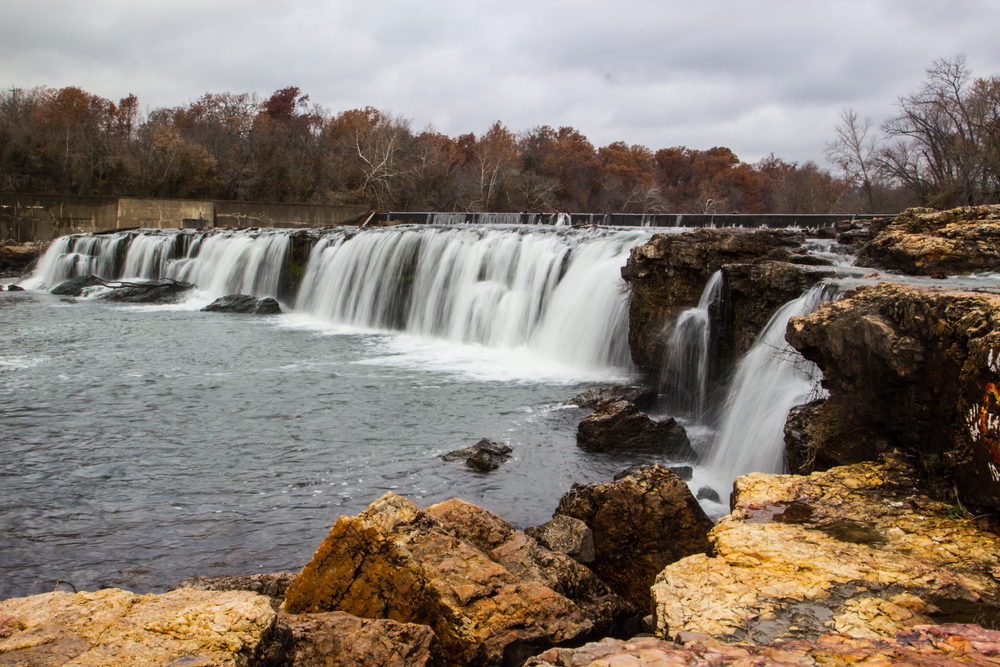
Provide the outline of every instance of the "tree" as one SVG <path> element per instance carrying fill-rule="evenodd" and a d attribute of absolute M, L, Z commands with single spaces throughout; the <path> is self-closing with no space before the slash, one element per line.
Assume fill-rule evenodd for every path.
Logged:
<path fill-rule="evenodd" d="M 881 184 L 879 165 L 879 156 L 881 148 L 875 134 L 872 130 L 873 122 L 869 116 L 860 121 L 854 109 L 849 108 L 840 114 L 842 123 L 836 128 L 837 140 L 826 145 L 826 157 L 843 171 L 848 181 L 859 186 L 864 193 L 868 213 L 875 213 L 879 210 L 881 201 L 877 203 L 876 190 Z"/>

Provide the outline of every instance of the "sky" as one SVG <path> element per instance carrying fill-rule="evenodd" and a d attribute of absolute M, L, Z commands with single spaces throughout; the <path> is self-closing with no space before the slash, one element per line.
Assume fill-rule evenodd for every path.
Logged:
<path fill-rule="evenodd" d="M 370 106 L 410 119 L 416 132 L 429 126 L 451 136 L 472 132 L 481 136 L 497 119 L 516 133 L 542 125 L 575 127 L 599 147 L 618 140 L 657 149 L 679 145 L 701 150 L 727 146 L 748 163 L 773 153 L 784 160 L 828 166 L 823 149 L 833 139 L 840 112 L 849 107 L 879 123 L 893 114 L 899 97 L 918 90 L 932 61 L 964 53 L 975 76 L 1000 75 L 1000 0 L 527 0 L 407 0 L 5 0 L 0 7 L 0 87 L 75 86 L 115 101 L 133 92 L 145 110 L 187 104 L 207 92 L 254 92 L 266 98 L 276 90 L 293 85 L 332 113 Z"/>

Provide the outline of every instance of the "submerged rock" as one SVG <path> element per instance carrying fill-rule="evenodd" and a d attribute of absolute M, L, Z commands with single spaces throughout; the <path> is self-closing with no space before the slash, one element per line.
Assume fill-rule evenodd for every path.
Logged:
<path fill-rule="evenodd" d="M 890 270 L 913 275 L 932 275 L 938 272 L 953 274 L 995 270 L 1000 264 L 1000 205 L 965 207 L 942 211 L 926 208 L 910 208 L 892 220 L 873 223 L 871 229 L 875 237 L 860 249 L 856 265 Z"/>
<path fill-rule="evenodd" d="M 475 445 L 450 452 L 441 456 L 443 460 L 448 461 L 465 460 L 466 465 L 481 472 L 488 472 L 495 469 L 508 460 L 513 450 L 510 446 L 484 438 Z"/>
<path fill-rule="evenodd" d="M 548 647 L 614 632 L 639 616 L 632 607 L 609 591 L 588 569 L 564 555 L 548 550 L 491 513 L 456 499 L 422 511 L 405 499 L 389 492 L 356 517 L 340 517 L 314 556 L 286 592 L 285 612 L 292 613 L 340 610 L 365 618 L 390 618 L 397 621 L 430 625 L 440 640 L 447 665 L 487 665 L 516 664 Z"/>
<path fill-rule="evenodd" d="M 565 402 L 564 405 L 571 405 L 583 408 L 595 408 L 599 403 L 609 400 L 623 400 L 633 403 L 638 409 L 648 409 L 653 406 L 657 398 L 657 392 L 655 388 L 647 386 L 636 386 L 614 385 L 606 388 L 589 390 Z"/>
<path fill-rule="evenodd" d="M 88 288 L 103 285 L 103 281 L 94 276 L 89 275 L 76 277 L 61 283 L 51 290 L 51 294 L 56 295 L 77 297 L 82 296 L 84 291 Z"/>
<path fill-rule="evenodd" d="M 668 565 L 686 556 L 709 552 L 708 533 L 713 524 L 692 494 L 688 486 L 667 468 L 657 465 L 634 467 L 628 474 L 611 483 L 582 486 L 576 484 L 561 499 L 555 515 L 563 515 L 582 520 L 594 533 L 595 560 L 591 566 L 598 576 L 620 595 L 647 612 L 651 609 L 650 588 L 659 572 Z"/>
<path fill-rule="evenodd" d="M 642 412 L 633 404 L 624 400 L 609 400 L 598 404 L 594 413 L 584 418 L 578 426 L 577 443 L 582 449 L 593 452 L 647 452 L 660 454 L 673 460 L 693 460 L 697 458 L 683 427 L 672 418 L 655 422 Z"/>
<path fill-rule="evenodd" d="M 218 298 L 213 302 L 200 310 L 204 312 L 214 312 L 268 315 L 281 314 L 281 308 L 277 301 L 270 297 L 258 299 L 252 296 L 239 294 L 235 294 Z"/>
<path fill-rule="evenodd" d="M 995 623 L 1000 619 L 1000 589 L 996 583 L 1000 568 L 999 537 L 958 516 L 957 509 L 921 496 L 915 469 L 899 456 L 876 463 L 863 463 L 805 476 L 752 474 L 736 478 L 732 514 L 720 520 L 711 533 L 715 556 L 695 555 L 664 568 L 653 587 L 659 637 L 674 637 L 683 632 L 701 632 L 721 639 L 766 642 L 785 638 L 814 639 L 830 631 L 855 637 L 890 638 L 917 625 L 953 620 Z"/>
<path fill-rule="evenodd" d="M 871 459 L 897 446 L 915 453 L 943 497 L 958 493 L 963 502 L 1000 509 L 1000 399 L 996 389 L 1000 384 L 1000 295 L 955 292 L 885 283 L 849 291 L 844 299 L 823 305 L 817 313 L 790 320 L 786 334 L 788 342 L 824 372 L 823 386 L 831 393 L 825 402 L 794 413 L 789 424 L 788 457 L 794 471 L 802 472 Z"/>
<path fill-rule="evenodd" d="M 327 612 L 310 614 L 280 614 L 280 621 L 290 628 L 295 640 L 294 667 L 420 667 L 440 667 L 444 665 L 440 642 L 430 627 L 384 619 L 363 619 L 341 612 Z"/>
<path fill-rule="evenodd" d="M 835 665 L 914 667 L 937 665 L 954 667 L 993 665 L 1000 650 L 1000 632 L 987 630 L 977 625 L 948 624 L 916 627 L 891 639 L 858 639 L 836 634 L 825 634 L 814 641 L 788 640 L 767 644 L 729 643 L 696 633 L 683 633 L 677 642 L 641 637 L 626 641 L 606 640 L 574 649 L 556 648 L 529 660 L 526 667 L 667 667 L 717 667 L 758 665 L 764 667 L 824 667 Z"/>
<path fill-rule="evenodd" d="M 591 564 L 595 558 L 593 531 L 582 521 L 565 515 L 557 514 L 551 521 L 538 526 L 526 528 L 524 533 L 536 540 L 550 550 L 564 553 L 580 563 Z"/>
<path fill-rule="evenodd" d="M 293 649 L 291 632 L 278 622 L 277 614 L 264 597 L 242 591 L 212 592 L 183 589 L 160 595 L 140 595 L 116 589 L 105 589 L 91 593 L 58 592 L 0 601 L 0 664 L 45 666 L 80 665 L 204 665 L 260 667 L 277 667 L 290 663 Z"/>
<path fill-rule="evenodd" d="M 727 264 L 746 263 L 762 259 L 786 260 L 790 250 L 799 247 L 805 238 L 801 231 L 727 228 L 723 229 L 700 229 L 678 234 L 656 234 L 647 243 L 632 249 L 622 275 L 629 288 L 629 345 L 634 363 L 649 374 L 658 374 L 664 358 L 667 327 L 682 310 L 695 306 L 712 274 Z"/>
<path fill-rule="evenodd" d="M 117 287 L 108 292 L 100 294 L 98 298 L 110 301 L 129 303 L 164 304 L 176 303 L 186 298 L 191 290 L 195 289 L 194 285 L 186 283 L 174 282 L 165 283 L 133 284 L 127 284 L 121 287 Z"/>

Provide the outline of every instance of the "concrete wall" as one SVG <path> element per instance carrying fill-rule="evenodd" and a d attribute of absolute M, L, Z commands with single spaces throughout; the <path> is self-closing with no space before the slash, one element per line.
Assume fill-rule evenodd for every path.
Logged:
<path fill-rule="evenodd" d="M 215 227 L 250 227 L 312 228 L 355 224 L 361 224 L 371 211 L 366 206 L 342 206 L 290 203 L 215 201 Z"/>
<path fill-rule="evenodd" d="M 12 239 L 18 242 L 47 242 L 62 235 L 140 227 L 149 228 L 264 227 L 305 228 L 358 224 L 368 217 L 368 207 L 282 203 L 265 203 L 50 195 L 0 194 L 0 240 Z"/>

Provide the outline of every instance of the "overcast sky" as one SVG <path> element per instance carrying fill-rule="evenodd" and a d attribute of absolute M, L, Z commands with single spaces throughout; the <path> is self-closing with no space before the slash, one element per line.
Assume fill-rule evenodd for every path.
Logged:
<path fill-rule="evenodd" d="M 823 152 L 845 107 L 881 120 L 892 114 L 897 97 L 917 90 L 931 61 L 965 52 L 976 76 L 1000 75 L 1000 0 L 508 0 L 504 1 L 396 0 L 4 0 L 0 8 L 0 86 L 76 86 L 115 101 L 134 92 L 144 109 L 185 104 L 208 92 L 255 92 L 266 98 L 277 89 L 294 85 L 331 112 L 371 105 L 410 118 L 416 131 L 430 125 L 445 134 L 482 133 L 497 119 L 516 132 L 542 125 L 576 127 L 598 147 L 619 140 L 656 149 L 679 145 L 700 149 L 726 145 L 750 163 L 772 152 L 789 161 L 826 163 Z"/>

